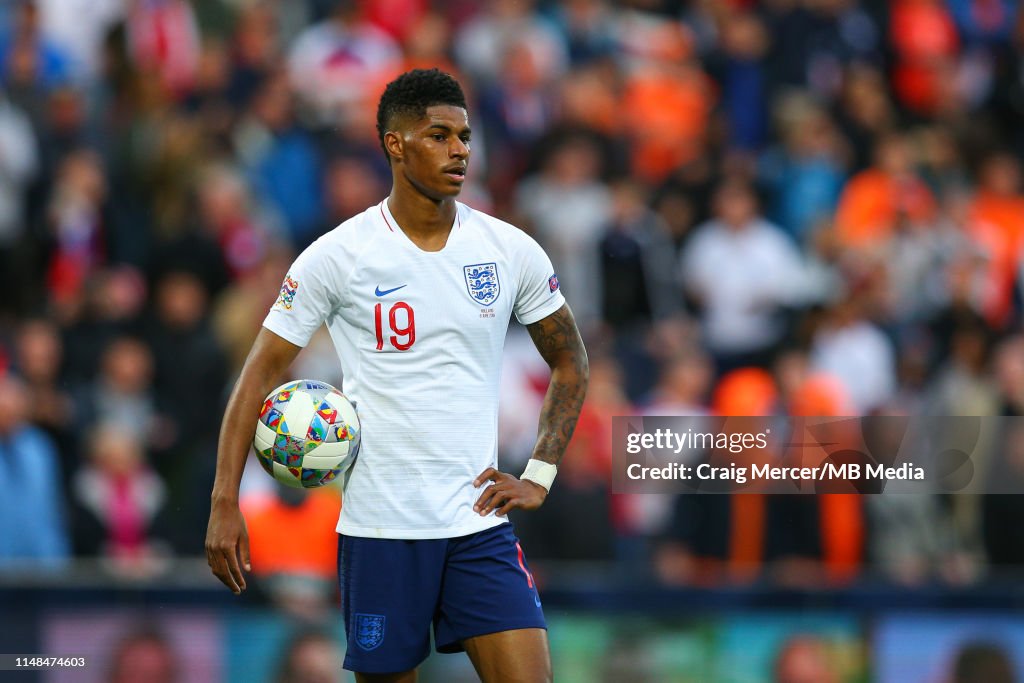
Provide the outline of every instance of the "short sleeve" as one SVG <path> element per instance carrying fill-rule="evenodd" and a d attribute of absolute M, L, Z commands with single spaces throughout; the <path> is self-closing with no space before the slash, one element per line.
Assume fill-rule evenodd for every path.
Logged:
<path fill-rule="evenodd" d="M 559 287 L 559 283 L 550 260 L 539 244 L 527 235 L 522 234 L 518 250 L 520 264 L 518 290 L 514 306 L 514 312 L 518 321 L 524 325 L 532 324 L 546 317 L 561 308 L 565 301 Z"/>
<path fill-rule="evenodd" d="M 305 250 L 292 265 L 282 283 L 279 294 L 264 321 L 263 326 L 288 341 L 304 348 L 312 336 L 337 306 L 337 299 L 339 274 L 334 269 L 325 249 L 317 249 L 322 244 L 318 241 Z"/>

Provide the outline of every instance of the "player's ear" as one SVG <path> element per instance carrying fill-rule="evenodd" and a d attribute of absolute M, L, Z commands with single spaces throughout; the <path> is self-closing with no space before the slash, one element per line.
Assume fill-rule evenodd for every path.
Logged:
<path fill-rule="evenodd" d="M 403 141 L 401 136 L 395 131 L 387 131 L 384 136 L 384 146 L 392 161 L 400 161 L 403 156 Z"/>

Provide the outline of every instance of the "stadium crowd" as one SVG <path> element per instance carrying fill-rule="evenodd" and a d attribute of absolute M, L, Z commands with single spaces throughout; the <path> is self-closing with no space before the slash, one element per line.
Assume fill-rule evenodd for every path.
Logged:
<path fill-rule="evenodd" d="M 457 75 L 470 94 L 474 153 L 463 201 L 527 229 L 548 251 L 589 346 L 592 377 L 587 403 L 557 485 L 541 512 L 516 519 L 533 558 L 604 560 L 678 586 L 769 579 L 784 585 L 826 585 L 875 576 L 910 585 L 939 581 L 966 584 L 1024 563 L 1021 496 L 874 497 L 613 496 L 609 493 L 612 415 L 1021 415 L 1024 410 L 1024 185 L 1024 15 L 1013 0 L 560 0 L 378 0 L 9 0 L 0 5 L 0 511 L 10 533 L 0 534 L 0 567 L 60 566 L 73 556 L 97 557 L 120 574 L 145 575 L 175 556 L 201 555 L 221 412 L 227 393 L 293 256 L 318 236 L 386 196 L 389 174 L 374 126 L 376 101 L 386 82 L 405 69 L 436 66 Z M 294 529 L 332 529 L 338 494 L 282 495 L 261 474 L 245 488 L 256 566 L 333 583 L 334 555 L 294 537 Z M 503 463 L 510 471 L 529 455 L 547 369 L 519 327 L 508 341 L 501 422 Z M 301 357 L 293 374 L 341 382 L 330 342 L 319 337 Z M 1024 458 L 1014 457 L 994 475 L 1024 483 Z M 273 552 L 290 540 L 295 552 Z"/>

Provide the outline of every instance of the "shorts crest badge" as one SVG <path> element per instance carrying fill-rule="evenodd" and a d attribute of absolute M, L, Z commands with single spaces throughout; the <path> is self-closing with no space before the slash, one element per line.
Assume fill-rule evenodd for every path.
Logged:
<path fill-rule="evenodd" d="M 489 306 L 497 300 L 500 292 L 500 286 L 495 262 L 464 266 L 464 274 L 468 291 L 473 300 L 484 306 Z"/>
<path fill-rule="evenodd" d="M 380 646 L 383 641 L 385 632 L 385 615 L 364 614 L 358 613 L 355 616 L 355 639 L 360 648 L 367 651 L 372 650 Z"/>

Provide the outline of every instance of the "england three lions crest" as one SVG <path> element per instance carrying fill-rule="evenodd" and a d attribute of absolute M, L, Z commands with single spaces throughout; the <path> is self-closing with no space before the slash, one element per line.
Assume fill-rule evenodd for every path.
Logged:
<path fill-rule="evenodd" d="M 464 274 L 469 294 L 474 301 L 484 306 L 489 306 L 497 300 L 500 292 L 500 286 L 495 262 L 464 266 Z"/>
<path fill-rule="evenodd" d="M 366 614 L 357 613 L 355 616 L 356 620 L 355 628 L 356 635 L 355 639 L 360 648 L 367 651 L 375 649 L 383 642 L 384 637 L 386 617 L 382 615 Z"/>

